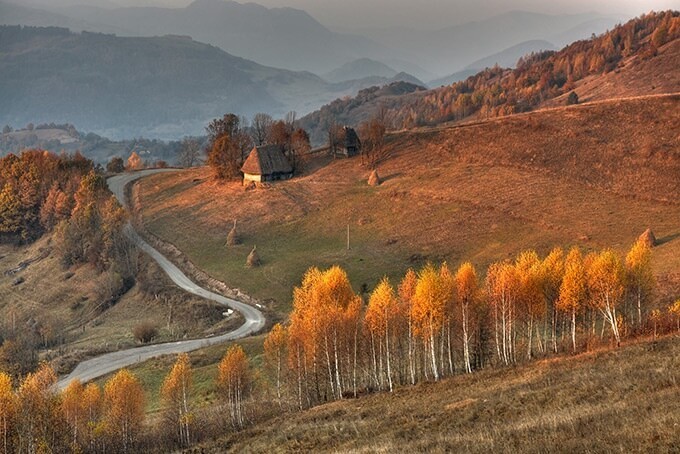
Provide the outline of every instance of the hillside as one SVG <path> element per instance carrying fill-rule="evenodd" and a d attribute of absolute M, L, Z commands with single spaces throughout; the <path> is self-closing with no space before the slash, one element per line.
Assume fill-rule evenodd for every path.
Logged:
<path fill-rule="evenodd" d="M 0 114 L 0 124 L 18 127 L 30 123 L 68 122 L 83 130 L 91 131 L 114 139 L 143 136 L 153 138 L 175 139 L 188 134 L 201 134 L 208 121 L 227 112 L 250 116 L 260 111 L 279 116 L 292 109 L 302 115 L 335 98 L 353 94 L 374 81 L 359 81 L 331 84 L 310 73 L 290 71 L 267 67 L 229 54 L 215 47 L 197 42 L 182 36 L 132 38 L 83 32 L 77 35 L 65 29 L 0 26 Z"/>
<path fill-rule="evenodd" d="M 487 68 L 490 68 L 496 65 L 506 68 L 514 68 L 520 58 L 530 53 L 548 50 L 556 50 L 554 45 L 544 40 L 530 40 L 518 44 L 478 60 L 468 65 L 462 70 L 451 75 L 428 82 L 429 87 L 435 88 L 444 85 L 450 85 L 465 79 Z"/>
<path fill-rule="evenodd" d="M 366 58 L 362 58 L 348 62 L 337 68 L 329 72 L 321 75 L 323 78 L 331 82 L 338 82 L 375 76 L 389 78 L 396 75 L 397 71 L 381 62 Z"/>
<path fill-rule="evenodd" d="M 616 351 L 600 351 L 571 357 L 545 360 L 519 367 L 482 371 L 469 376 L 459 376 L 439 382 L 398 389 L 393 393 L 384 393 L 330 403 L 299 413 L 285 414 L 196 448 L 196 452 L 277 452 L 300 451 L 327 452 L 546 452 L 650 452 L 673 451 L 680 441 L 677 428 L 680 405 L 677 399 L 680 364 L 680 340 L 677 335 L 654 341 L 634 343 Z"/>
<path fill-rule="evenodd" d="M 365 185 L 369 172 L 358 159 L 340 160 L 319 157 L 307 163 L 305 176 L 270 185 L 261 190 L 244 192 L 239 182 L 216 184 L 209 169 L 197 169 L 174 175 L 157 175 L 140 183 L 142 213 L 147 229 L 181 249 L 197 265 L 219 279 L 262 299 L 274 298 L 285 313 L 292 289 L 309 266 L 343 265 L 353 282 L 371 289 L 384 274 L 397 280 L 408 267 L 419 267 L 428 261 L 456 263 L 467 259 L 480 266 L 532 247 L 545 254 L 551 247 L 578 245 L 587 250 L 612 246 L 622 254 L 647 227 L 651 227 L 663 243 L 654 252 L 654 269 L 662 281 L 680 284 L 680 248 L 677 220 L 680 216 L 680 155 L 675 145 L 680 129 L 679 95 L 575 106 L 492 120 L 469 126 L 399 132 L 388 137 L 388 157 L 377 168 L 385 183 L 376 189 Z M 235 218 L 245 244 L 234 248 L 224 248 L 224 238 Z M 245 258 L 255 243 L 264 263 L 261 269 L 244 269 Z M 351 250 L 345 249 L 348 218 L 351 232 Z"/>
<path fill-rule="evenodd" d="M 664 93 L 680 92 L 680 74 L 677 70 L 677 43 L 680 39 L 680 13 L 674 10 L 661 13 L 652 13 L 630 21 L 600 36 L 571 44 L 558 52 L 546 51 L 525 56 L 513 70 L 496 67 L 485 70 L 452 85 L 401 97 L 386 99 L 359 96 L 348 100 L 337 100 L 302 119 L 302 123 L 312 132 L 312 137 L 321 137 L 321 131 L 327 131 L 330 118 L 342 123 L 356 125 L 386 106 L 393 127 L 397 129 L 477 118 L 486 118 L 530 111 L 545 105 L 566 104 L 566 94 L 586 84 L 602 87 L 597 99 Z M 584 89 L 583 101 L 589 100 L 588 89 Z"/>
<path fill-rule="evenodd" d="M 258 4 L 218 0 L 197 0 L 182 8 L 144 7 L 106 8 L 74 6 L 46 11 L 0 2 L 0 23 L 12 25 L 60 26 L 79 31 L 114 33 L 123 36 L 137 36 L 148 37 L 172 34 L 187 35 L 198 41 L 214 45 L 229 53 L 253 60 L 261 64 L 294 70 L 306 70 L 325 73 L 343 62 L 365 56 L 388 52 L 386 47 L 379 45 L 364 37 L 340 34 L 332 32 L 302 10 L 291 8 L 267 8 Z"/>

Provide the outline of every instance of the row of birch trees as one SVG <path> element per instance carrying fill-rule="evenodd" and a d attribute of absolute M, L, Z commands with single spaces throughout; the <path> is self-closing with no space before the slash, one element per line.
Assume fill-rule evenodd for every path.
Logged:
<path fill-rule="evenodd" d="M 278 401 L 290 399 L 300 408 L 373 390 L 392 390 L 396 385 L 413 384 L 425 380 L 436 380 L 458 373 L 469 373 L 488 365 L 509 365 L 547 354 L 582 351 L 596 342 L 610 341 L 618 346 L 624 336 L 644 333 L 662 315 L 658 309 L 651 311 L 655 284 L 651 266 L 651 247 L 639 240 L 623 259 L 610 249 L 584 254 L 577 247 L 566 252 L 558 247 L 542 258 L 534 251 L 521 252 L 515 259 L 490 264 L 483 278 L 469 261 L 453 269 L 446 263 L 439 266 L 429 264 L 418 271 L 409 270 L 395 287 L 386 277 L 380 281 L 366 302 L 353 291 L 346 273 L 337 266 L 324 271 L 312 267 L 305 275 L 300 286 L 294 290 L 293 309 L 287 326 L 275 325 L 265 342 L 265 361 Z M 671 306 L 666 313 L 668 320 L 679 317 L 679 309 Z"/>

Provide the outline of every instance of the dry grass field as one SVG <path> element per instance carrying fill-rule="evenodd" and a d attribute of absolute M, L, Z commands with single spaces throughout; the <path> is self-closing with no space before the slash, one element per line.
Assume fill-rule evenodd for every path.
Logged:
<path fill-rule="evenodd" d="M 114 305 L 108 308 L 98 306 L 98 289 L 106 284 L 106 275 L 101 275 L 87 265 L 65 270 L 61 267 L 57 253 L 52 250 L 49 256 L 12 275 L 7 275 L 5 271 L 15 268 L 20 262 L 39 257 L 41 252 L 52 248 L 48 237 L 29 247 L 17 248 L 0 246 L 0 329 L 11 332 L 13 323 L 17 330 L 26 330 L 30 326 L 36 326 L 50 345 L 43 358 L 53 360 L 58 373 L 65 373 L 80 360 L 97 353 L 131 347 L 139 344 L 132 334 L 133 327 L 142 322 L 149 322 L 159 330 L 154 343 L 190 337 L 200 337 L 227 330 L 234 324 L 240 323 L 241 317 L 237 314 L 227 319 L 222 314 L 224 308 L 212 302 L 188 296 L 176 289 L 164 274 L 144 256 L 140 256 L 141 278 L 147 282 L 153 281 L 156 288 L 161 290 L 162 296 L 158 298 L 136 285 Z M 22 283 L 15 285 L 16 278 L 24 279 Z"/>
<path fill-rule="evenodd" d="M 612 247 L 623 254 L 646 227 L 651 227 L 662 243 L 654 251 L 654 269 L 663 282 L 680 280 L 680 95 L 574 106 L 493 120 L 470 126 L 397 132 L 388 138 L 389 155 L 377 168 L 384 181 L 378 188 L 365 184 L 369 173 L 358 158 L 340 161 L 320 156 L 307 163 L 306 174 L 293 180 L 274 183 L 253 191 L 245 191 L 239 182 L 217 183 L 207 168 L 153 176 L 138 183 L 142 217 L 148 230 L 178 247 L 198 266 L 216 278 L 260 298 L 275 298 L 281 312 L 286 313 L 293 288 L 309 266 L 343 265 L 358 292 L 363 284 L 370 290 L 384 274 L 397 279 L 410 267 L 419 267 L 428 261 L 457 263 L 467 259 L 482 267 L 531 247 L 544 254 L 554 246 L 579 246 L 585 250 Z M 225 247 L 226 234 L 236 218 L 243 245 L 231 248 Z M 258 269 L 246 269 L 244 260 L 255 244 L 264 264 Z M 345 249 L 348 223 L 350 227 L 351 249 Z"/>
<path fill-rule="evenodd" d="M 542 453 L 547 452 L 677 452 L 680 442 L 680 338 L 676 335 L 653 341 L 648 340 L 630 344 L 618 350 L 604 350 L 573 356 L 540 361 L 512 368 L 488 370 L 465 376 L 458 376 L 438 382 L 397 389 L 394 393 L 384 393 L 325 404 L 301 413 L 285 414 L 237 433 L 229 434 L 220 441 L 197 447 L 192 452 L 514 452 Z"/>

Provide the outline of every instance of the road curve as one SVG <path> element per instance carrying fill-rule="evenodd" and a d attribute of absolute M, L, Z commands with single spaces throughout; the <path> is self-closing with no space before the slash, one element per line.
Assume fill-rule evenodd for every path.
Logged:
<path fill-rule="evenodd" d="M 241 313 L 245 319 L 244 323 L 238 328 L 222 335 L 205 338 L 151 345 L 128 349 L 105 354 L 82 362 L 67 376 L 58 381 L 57 386 L 63 390 L 73 379 L 78 379 L 82 382 L 86 382 L 130 365 L 163 355 L 187 352 L 208 346 L 245 337 L 260 331 L 265 326 L 265 318 L 261 312 L 254 307 L 223 296 L 205 289 L 196 284 L 164 256 L 140 237 L 129 223 L 125 228 L 126 235 L 142 250 L 154 259 L 177 286 L 192 294 L 212 300 Z M 122 174 L 109 178 L 107 182 L 110 189 L 121 203 L 125 205 L 125 189 L 126 185 L 138 179 L 155 173 L 173 171 L 172 169 L 151 169 L 137 172 Z"/>

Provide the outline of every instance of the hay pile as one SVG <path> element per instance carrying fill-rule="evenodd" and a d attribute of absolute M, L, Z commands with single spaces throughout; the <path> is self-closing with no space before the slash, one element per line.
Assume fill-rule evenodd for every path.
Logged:
<path fill-rule="evenodd" d="M 234 224 L 227 236 L 227 240 L 226 242 L 227 246 L 234 246 L 240 244 L 240 239 L 237 232 L 236 225 L 236 220 L 234 220 Z"/>
<path fill-rule="evenodd" d="M 657 241 L 654 234 L 650 228 L 648 228 L 638 239 L 638 241 L 641 241 L 648 245 L 650 248 L 655 246 Z"/>
<path fill-rule="evenodd" d="M 377 172 L 378 171 L 374 169 L 371 173 L 368 179 L 368 184 L 371 186 L 377 186 L 381 184 L 381 181 L 379 176 Z"/>
<path fill-rule="evenodd" d="M 247 258 L 246 265 L 248 267 L 257 267 L 261 265 L 261 261 L 259 256 L 256 250 L 256 246 L 255 245 Z"/>

